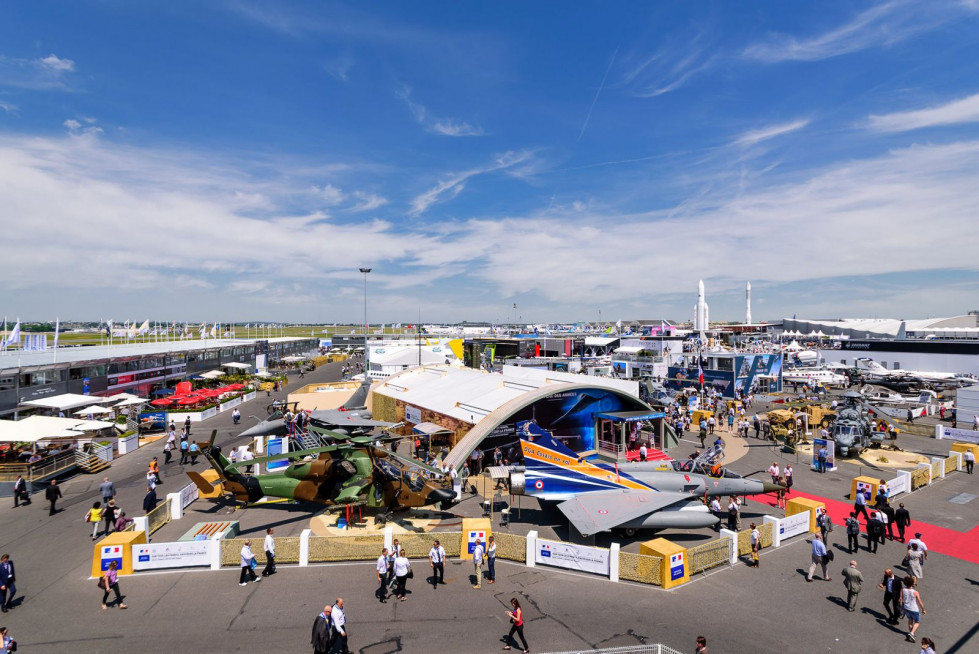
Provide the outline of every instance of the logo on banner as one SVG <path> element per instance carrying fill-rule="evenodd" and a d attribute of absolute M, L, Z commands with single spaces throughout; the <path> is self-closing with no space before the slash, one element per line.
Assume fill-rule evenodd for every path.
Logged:
<path fill-rule="evenodd" d="M 541 556 L 544 557 L 549 557 L 551 556 L 551 552 L 550 545 L 545 544 L 541 544 Z"/>
<path fill-rule="evenodd" d="M 671 580 L 676 580 L 682 578 L 684 575 L 684 556 L 683 551 L 670 555 L 670 566 Z"/>
<path fill-rule="evenodd" d="M 116 562 L 118 568 L 122 568 L 122 545 L 114 545 L 112 546 L 101 546 L 101 563 L 100 567 L 102 571 L 107 570 L 112 562 Z"/>
<path fill-rule="evenodd" d="M 474 550 L 475 546 L 475 542 L 478 538 L 481 542 L 485 543 L 486 539 L 486 531 L 481 531 L 472 530 L 468 532 L 467 542 L 468 544 L 468 553 L 471 554 Z"/>

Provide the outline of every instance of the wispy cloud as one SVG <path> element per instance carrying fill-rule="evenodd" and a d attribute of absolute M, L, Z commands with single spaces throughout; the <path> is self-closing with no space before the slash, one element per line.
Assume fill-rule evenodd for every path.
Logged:
<path fill-rule="evenodd" d="M 936 0 L 924 3 L 895 0 L 877 5 L 859 13 L 849 21 L 828 31 L 813 36 L 802 38 L 781 34 L 774 35 L 766 41 L 750 45 L 742 53 L 745 58 L 770 63 L 789 61 L 817 61 L 872 48 L 886 47 L 903 41 L 947 23 L 968 8 L 962 3 Z"/>
<path fill-rule="evenodd" d="M 356 191 L 352 194 L 357 201 L 350 209 L 350 211 L 357 212 L 374 210 L 388 203 L 387 199 L 376 194 L 359 191 Z"/>
<path fill-rule="evenodd" d="M 4 101 L 0 101 L 0 109 L 8 113 L 12 114 L 16 114 L 18 111 L 18 106 L 8 102 Z"/>
<path fill-rule="evenodd" d="M 695 32 L 690 31 L 670 37 L 651 55 L 648 50 L 641 52 L 635 51 L 623 57 L 621 65 L 625 70 L 614 86 L 623 88 L 632 95 L 638 97 L 657 97 L 674 91 L 680 88 L 695 76 L 713 67 L 719 59 L 705 29 L 700 29 Z"/>
<path fill-rule="evenodd" d="M 350 72 L 356 62 L 352 55 L 345 53 L 344 54 L 326 63 L 324 67 L 329 74 L 338 79 L 344 82 L 348 81 Z"/>
<path fill-rule="evenodd" d="M 344 201 L 345 195 L 342 190 L 328 183 L 321 186 L 312 186 L 310 190 L 313 195 L 322 201 L 325 205 L 330 206 L 338 205 Z"/>
<path fill-rule="evenodd" d="M 396 93 L 397 97 L 403 100 L 416 121 L 429 132 L 446 136 L 458 137 L 467 136 L 482 136 L 486 134 L 480 127 L 471 125 L 466 122 L 450 118 L 438 118 L 431 116 L 426 106 L 412 98 L 412 88 L 403 85 Z"/>
<path fill-rule="evenodd" d="M 75 61 L 51 54 L 45 57 L 36 59 L 13 58 L 0 55 L 0 86 L 6 86 L 36 90 L 63 90 L 68 88 L 67 81 L 68 74 L 75 72 Z"/>
<path fill-rule="evenodd" d="M 873 130 L 887 132 L 898 132 L 907 131 L 929 127 L 967 123 L 979 122 L 979 93 L 941 105 L 924 109 L 869 116 L 867 126 Z"/>
<path fill-rule="evenodd" d="M 531 155 L 528 151 L 517 152 L 509 151 L 498 157 L 489 165 L 449 175 L 427 191 L 415 197 L 411 203 L 410 215 L 417 216 L 425 212 L 429 207 L 437 202 L 453 198 L 459 195 L 465 187 L 468 180 L 476 176 L 507 169 L 527 161 Z"/>
<path fill-rule="evenodd" d="M 103 129 L 96 125 L 96 120 L 92 118 L 82 118 L 81 121 L 74 119 L 67 119 L 62 123 L 69 133 L 76 136 L 83 135 L 95 136 L 103 133 Z"/>
<path fill-rule="evenodd" d="M 734 141 L 734 145 L 747 146 L 754 145 L 761 142 L 805 128 L 811 122 L 810 119 L 799 119 L 786 123 L 776 124 L 745 132 Z"/>

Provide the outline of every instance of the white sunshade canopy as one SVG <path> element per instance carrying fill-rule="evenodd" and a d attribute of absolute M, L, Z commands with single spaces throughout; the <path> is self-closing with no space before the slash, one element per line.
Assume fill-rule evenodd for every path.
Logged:
<path fill-rule="evenodd" d="M 287 362 L 299 362 L 307 360 L 307 357 L 303 356 L 290 355 L 283 358 L 282 361 Z M 363 348 L 358 348 L 361 349 Z"/>
<path fill-rule="evenodd" d="M 22 402 L 21 401 L 20 406 L 40 408 L 63 411 L 67 411 L 95 403 L 103 403 L 109 401 L 108 398 L 103 398 L 85 395 L 73 394 L 63 394 L 55 396 Z"/>
<path fill-rule="evenodd" d="M 228 363 L 222 364 L 222 367 L 230 368 L 243 369 L 247 369 L 251 367 L 249 364 L 238 362 L 230 362 Z"/>
<path fill-rule="evenodd" d="M 94 405 L 75 411 L 73 415 L 101 414 L 112 413 L 112 409 L 111 409 L 96 405 Z"/>
<path fill-rule="evenodd" d="M 36 442 L 40 440 L 55 438 L 72 438 L 84 436 L 84 431 L 98 430 L 113 427 L 113 423 L 101 421 L 93 421 L 45 416 L 31 416 L 22 420 L 17 421 L 9 420 L 0 420 L 0 442 Z"/>
<path fill-rule="evenodd" d="M 108 396 L 104 399 L 107 401 L 116 402 L 120 402 L 125 400 L 134 399 L 142 399 L 137 396 L 129 393 L 120 393 L 114 395 Z"/>
<path fill-rule="evenodd" d="M 116 404 L 113 408 L 118 408 L 136 405 L 143 404 L 148 402 L 148 400 L 144 398 L 134 397 L 130 397 Z"/>
<path fill-rule="evenodd" d="M 219 370 L 212 370 L 207 372 L 199 374 L 199 377 L 207 379 L 215 379 L 221 377 L 225 375 L 225 373 Z"/>
<path fill-rule="evenodd" d="M 644 349 L 644 348 L 636 346 L 623 346 L 615 349 L 614 352 L 621 354 L 636 354 Z"/>

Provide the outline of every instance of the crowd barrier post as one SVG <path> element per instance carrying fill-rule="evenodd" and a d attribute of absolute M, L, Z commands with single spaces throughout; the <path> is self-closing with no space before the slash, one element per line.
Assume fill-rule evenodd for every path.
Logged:
<path fill-rule="evenodd" d="M 533 530 L 528 533 L 526 539 L 526 563 L 527 567 L 535 567 L 536 563 L 535 559 L 536 545 L 538 534 L 537 530 Z"/>
<path fill-rule="evenodd" d="M 772 523 L 772 546 L 776 548 L 780 547 L 781 542 L 780 529 L 780 520 L 776 517 L 768 515 L 763 515 L 763 524 Z"/>
<path fill-rule="evenodd" d="M 931 461 L 934 465 L 935 461 L 943 463 L 939 467 L 939 479 L 943 479 L 945 477 L 944 464 L 944 457 L 931 457 Z"/>
<path fill-rule="evenodd" d="M 299 560 L 298 565 L 301 567 L 307 567 L 309 564 L 309 541 L 312 530 L 310 529 L 305 529 L 300 533 L 299 554 Z"/>
<path fill-rule="evenodd" d="M 897 477 L 905 477 L 905 486 L 908 490 L 904 493 L 910 494 L 912 489 L 911 472 L 904 470 L 897 470 Z"/>
<path fill-rule="evenodd" d="M 209 549 L 210 565 L 210 570 L 220 570 L 222 561 L 222 543 L 219 533 L 218 536 L 207 541 Z"/>
<path fill-rule="evenodd" d="M 171 520 L 176 520 L 181 519 L 183 510 L 181 492 L 177 492 L 175 493 L 170 493 L 166 495 L 166 501 L 170 503 Z"/>
<path fill-rule="evenodd" d="M 145 516 L 137 516 L 133 518 L 134 522 L 134 531 L 142 531 L 148 534 L 149 532 L 148 518 L 144 515 Z"/>
<path fill-rule="evenodd" d="M 611 582 L 619 582 L 619 562 L 620 544 L 614 542 L 610 544 L 609 561 L 610 565 L 609 572 L 609 578 Z"/>
<path fill-rule="evenodd" d="M 955 458 L 956 462 L 955 471 L 961 471 L 964 467 L 964 462 L 963 455 L 961 452 L 949 451 L 949 458 Z"/>
<path fill-rule="evenodd" d="M 732 531 L 725 528 L 721 528 L 719 533 L 721 538 L 725 537 L 728 539 L 729 551 L 728 555 L 729 559 L 729 564 L 733 566 L 737 563 L 738 557 L 738 534 L 736 531 Z"/>
<path fill-rule="evenodd" d="M 390 551 L 393 545 L 393 525 L 386 525 L 384 529 L 384 543 L 383 547 Z"/>
<path fill-rule="evenodd" d="M 926 485 L 930 484 L 933 481 L 931 473 L 931 463 L 919 463 L 917 467 L 919 469 L 925 468 L 928 472 L 928 481 Z"/>

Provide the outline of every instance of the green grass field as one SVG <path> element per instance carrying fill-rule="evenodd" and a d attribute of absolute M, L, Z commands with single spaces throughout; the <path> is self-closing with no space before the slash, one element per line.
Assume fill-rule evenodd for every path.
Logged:
<path fill-rule="evenodd" d="M 336 333 L 348 333 L 359 330 L 359 326 L 349 325 L 319 325 L 315 326 L 285 326 L 280 329 L 270 330 L 246 329 L 242 325 L 235 328 L 236 336 L 240 338 L 259 338 L 267 335 L 271 337 L 312 337 L 317 338 L 331 336 Z M 95 333 L 88 333 L 64 332 L 59 335 L 59 345 L 92 345 L 107 344 L 106 336 Z M 409 333 L 407 329 L 401 328 L 385 327 L 384 334 Z M 154 342 L 154 336 L 142 336 L 129 342 Z M 40 332 L 46 334 L 49 348 L 53 346 L 53 332 Z M 126 339 L 114 338 L 113 343 L 125 342 Z M 0 329 L 0 334 L 5 338 L 7 334 Z M 372 326 L 372 331 L 376 330 L 376 326 Z"/>

